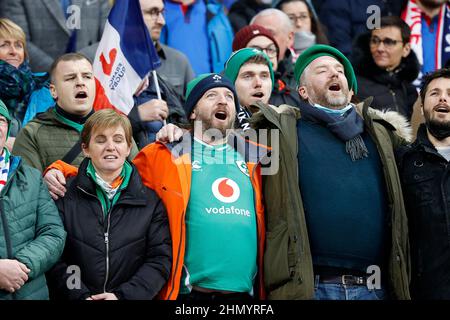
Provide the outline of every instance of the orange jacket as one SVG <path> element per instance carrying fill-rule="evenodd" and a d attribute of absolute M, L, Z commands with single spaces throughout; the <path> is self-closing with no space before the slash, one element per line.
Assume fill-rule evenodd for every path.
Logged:
<path fill-rule="evenodd" d="M 173 259 L 171 274 L 167 283 L 159 294 L 160 299 L 174 300 L 178 297 L 184 260 L 186 235 L 185 216 L 187 206 L 189 201 L 191 185 L 191 140 L 190 135 L 184 135 L 182 142 L 168 145 L 158 142 L 148 145 L 139 152 L 133 161 L 141 176 L 144 185 L 154 190 L 162 200 L 167 211 L 172 241 Z M 243 139 L 236 136 L 235 144 L 237 151 L 241 153 L 246 161 L 254 191 L 258 238 L 258 279 L 256 295 L 260 299 L 265 299 L 263 268 L 263 256 L 265 244 L 265 233 L 264 212 L 262 194 L 262 185 L 261 168 L 258 161 L 267 153 L 268 148 Z M 59 160 L 46 169 L 55 168 L 61 170 L 66 177 L 77 174 L 76 168 L 67 165 Z M 244 149 L 248 154 L 243 153 Z"/>

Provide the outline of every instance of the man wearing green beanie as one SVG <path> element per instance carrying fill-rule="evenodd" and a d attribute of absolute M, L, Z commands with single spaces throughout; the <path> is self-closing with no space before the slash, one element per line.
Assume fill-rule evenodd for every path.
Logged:
<path fill-rule="evenodd" d="M 279 81 L 275 87 L 274 84 L 277 81 L 269 58 L 264 52 L 254 48 L 243 48 L 234 52 L 227 61 L 225 65 L 224 73 L 235 85 L 241 108 L 237 115 L 239 126 L 245 131 L 250 127 L 246 118 L 250 118 L 252 113 L 251 106 L 257 102 L 278 106 L 280 104 L 289 104 L 295 106 L 300 102 L 291 98 L 292 95 L 284 89 L 280 91 L 280 85 Z"/>
<path fill-rule="evenodd" d="M 10 129 L 11 118 L 5 105 L 0 99 L 0 208 L 0 214 L 4 232 L 0 240 L 0 300 L 32 299 L 37 300 L 48 300 L 48 290 L 45 278 L 45 274 L 57 261 L 63 250 L 66 235 L 57 209 L 48 191 L 43 182 L 39 171 L 24 164 L 20 157 L 12 156 L 6 147 L 6 142 Z"/>

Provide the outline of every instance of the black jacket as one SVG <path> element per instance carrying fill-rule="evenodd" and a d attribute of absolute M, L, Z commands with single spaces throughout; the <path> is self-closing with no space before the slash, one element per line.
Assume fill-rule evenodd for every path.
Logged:
<path fill-rule="evenodd" d="M 291 87 L 284 82 L 281 78 L 281 72 L 275 72 L 275 81 L 271 96 L 268 103 L 273 105 L 278 106 L 285 104 L 295 107 L 299 107 L 301 103 L 300 97 L 298 93 L 295 89 L 295 87 Z"/>
<path fill-rule="evenodd" d="M 369 47 L 370 33 L 359 36 L 355 43 L 355 47 L 353 51 L 353 64 L 357 75 L 358 87 L 358 97 L 361 101 L 370 96 L 374 97 L 372 107 L 379 109 L 388 109 L 399 112 L 410 120 L 412 114 L 413 106 L 418 96 L 416 88 L 412 83 L 417 77 L 420 70 L 420 66 L 416 56 L 412 50 L 406 58 L 402 58 L 400 65 L 394 71 L 389 72 L 378 67 L 373 60 Z"/>
<path fill-rule="evenodd" d="M 409 224 L 409 230 L 411 249 L 412 274 L 411 283 L 411 295 L 413 299 L 450 299 L 450 163 L 438 153 L 436 149 L 428 139 L 425 126 L 423 123 L 418 131 L 417 140 L 410 146 L 401 148 L 398 152 L 397 159 Z"/>
<path fill-rule="evenodd" d="M 228 18 L 235 34 L 241 29 L 249 24 L 252 18 L 259 12 L 265 9 L 270 8 L 270 5 L 259 3 L 255 0 L 241 0 L 234 2 L 229 11 Z"/>
<path fill-rule="evenodd" d="M 91 295 L 106 292 L 114 293 L 119 299 L 131 299 L 136 300 L 153 299 L 167 281 L 170 273 L 172 258 L 171 241 L 165 207 L 154 191 L 144 186 L 134 165 L 129 184 L 122 192 L 106 219 L 103 214 L 101 204 L 96 195 L 95 182 L 86 175 L 87 159 L 85 159 L 80 166 L 78 175 L 68 181 L 66 196 L 56 202 L 67 233 L 67 238 L 63 254 L 59 262 L 53 267 L 48 276 L 51 298 L 60 299 L 84 299 Z M 79 267 L 81 279 L 80 288 L 73 288 L 77 274 L 73 269 L 68 269 L 69 265 Z"/>

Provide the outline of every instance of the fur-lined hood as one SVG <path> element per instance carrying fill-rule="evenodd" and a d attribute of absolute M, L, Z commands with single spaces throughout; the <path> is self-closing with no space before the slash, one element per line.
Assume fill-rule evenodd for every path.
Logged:
<path fill-rule="evenodd" d="M 380 83 L 403 81 L 411 83 L 418 77 L 420 70 L 420 65 L 416 55 L 412 49 L 406 58 L 402 58 L 400 65 L 392 72 L 397 76 L 393 78 L 391 73 L 378 67 L 375 63 L 370 52 L 369 44 L 370 36 L 370 32 L 358 36 L 354 43 L 352 62 L 356 75 L 368 78 Z"/>
<path fill-rule="evenodd" d="M 413 132 L 409 122 L 403 115 L 395 111 L 385 110 L 381 111 L 370 107 L 366 107 L 368 111 L 364 111 L 365 105 L 369 106 L 374 98 L 367 98 L 366 100 L 356 105 L 356 111 L 365 119 L 364 113 L 366 113 L 367 117 L 376 122 L 384 122 L 391 127 L 398 136 L 408 142 L 412 142 L 413 138 Z M 277 107 L 270 105 L 268 106 L 280 114 L 288 114 L 297 119 L 301 118 L 301 111 L 297 108 L 287 105 L 281 105 Z M 253 128 L 267 128 L 268 124 L 264 114 L 260 112 L 255 112 L 250 120 L 249 120 Z M 254 105 L 260 110 L 260 104 L 259 102 Z"/>
<path fill-rule="evenodd" d="M 409 122 L 406 117 L 395 111 L 385 110 L 380 110 L 368 107 L 366 113 L 373 121 L 380 122 L 380 120 L 388 123 L 394 129 L 397 135 L 405 140 L 409 143 L 413 141 L 413 131 Z M 356 105 L 356 108 L 359 114 L 360 114 L 364 117 L 364 112 L 363 108 L 365 103 L 370 105 L 372 98 L 368 98 L 363 102 Z"/>

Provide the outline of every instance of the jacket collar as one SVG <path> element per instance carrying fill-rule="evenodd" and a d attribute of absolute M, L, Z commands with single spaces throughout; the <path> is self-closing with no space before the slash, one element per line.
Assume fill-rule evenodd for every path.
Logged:
<path fill-rule="evenodd" d="M 417 133 L 417 137 L 415 141 L 412 146 L 413 148 L 417 148 L 422 150 L 428 153 L 437 154 L 438 154 L 437 150 L 428 138 L 426 126 L 423 122 L 419 128 Z"/>
<path fill-rule="evenodd" d="M 146 205 L 148 201 L 144 186 L 135 166 L 131 163 L 133 170 L 131 174 L 130 180 L 127 187 L 121 191 L 121 195 L 117 203 L 125 204 L 135 206 L 142 206 Z M 78 174 L 74 179 L 74 183 L 77 188 L 82 190 L 92 195 L 96 195 L 96 185 L 94 181 L 89 177 L 88 177 L 86 172 L 88 164 L 89 159 L 85 157 L 79 167 Z"/>

